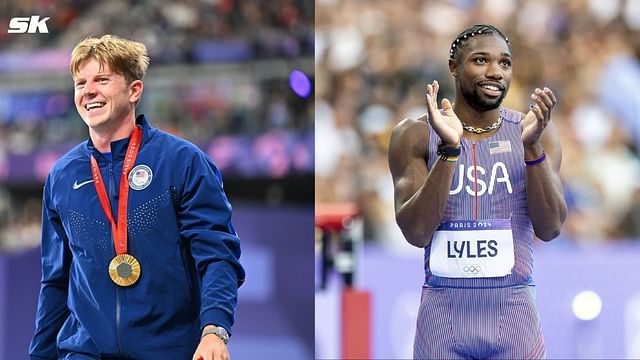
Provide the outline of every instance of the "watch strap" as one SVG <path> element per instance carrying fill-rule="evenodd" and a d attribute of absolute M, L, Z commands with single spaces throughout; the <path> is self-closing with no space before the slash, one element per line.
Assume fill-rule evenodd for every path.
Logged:
<path fill-rule="evenodd" d="M 212 334 L 218 336 L 226 345 L 229 341 L 229 337 L 228 333 L 225 328 L 218 326 L 214 326 L 210 328 L 205 330 L 204 330 L 201 336 L 201 339 L 206 336 Z"/>

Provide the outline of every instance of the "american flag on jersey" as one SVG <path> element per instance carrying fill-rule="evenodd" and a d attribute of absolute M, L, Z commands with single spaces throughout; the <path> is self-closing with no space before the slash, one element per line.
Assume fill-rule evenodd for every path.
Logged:
<path fill-rule="evenodd" d="M 489 142 L 489 146 L 490 154 L 493 155 L 495 154 L 511 152 L 512 151 L 511 146 L 510 140 L 499 140 L 497 141 L 493 141 Z"/>

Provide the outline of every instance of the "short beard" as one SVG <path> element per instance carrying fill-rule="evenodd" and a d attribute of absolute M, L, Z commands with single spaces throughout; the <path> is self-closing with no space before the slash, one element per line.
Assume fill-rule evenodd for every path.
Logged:
<path fill-rule="evenodd" d="M 483 112 L 493 110 L 499 107 L 502 103 L 507 93 L 506 89 L 502 92 L 501 96 L 494 100 L 491 100 L 484 98 L 478 93 L 477 88 L 474 87 L 474 90 L 470 92 L 461 87 L 461 91 L 464 98 L 469 105 L 476 110 Z"/>

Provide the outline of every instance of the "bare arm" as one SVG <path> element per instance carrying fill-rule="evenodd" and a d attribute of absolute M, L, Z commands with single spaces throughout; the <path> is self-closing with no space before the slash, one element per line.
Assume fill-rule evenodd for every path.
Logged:
<path fill-rule="evenodd" d="M 395 208 L 396 220 L 405 237 L 409 243 L 417 247 L 426 247 L 430 242 L 431 236 L 443 218 L 447 202 L 456 163 L 437 160 L 431 170 L 427 170 L 427 149 L 429 141 L 429 132 L 428 125 L 424 121 L 406 119 L 397 125 L 392 134 L 389 152 L 389 164 L 394 183 Z M 462 130 L 461 124 L 455 115 L 448 100 L 443 100 L 443 107 L 446 116 L 439 115 L 435 101 L 438 89 L 437 81 L 427 87 L 427 102 L 430 122 L 445 142 L 454 146 L 459 146 Z"/>
<path fill-rule="evenodd" d="M 527 204 L 530 216 L 536 236 L 544 241 L 550 241 L 559 235 L 561 227 L 567 216 L 567 207 L 564 197 L 559 172 L 561 164 L 562 154 L 559 138 L 556 129 L 550 121 L 550 113 L 556 101 L 553 91 L 546 89 L 532 94 L 532 99 L 536 101 L 536 105 L 526 116 L 523 125 L 523 131 L 522 135 L 524 148 L 524 160 L 538 159 L 545 151 L 546 160 L 532 166 L 526 166 L 526 176 Z"/>

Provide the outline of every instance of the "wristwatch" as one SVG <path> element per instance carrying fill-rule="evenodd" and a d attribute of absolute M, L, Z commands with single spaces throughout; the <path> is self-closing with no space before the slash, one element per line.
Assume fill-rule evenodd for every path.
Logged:
<path fill-rule="evenodd" d="M 229 339 L 229 335 L 226 329 L 222 327 L 218 326 L 212 326 L 214 327 L 204 330 L 201 336 L 201 338 L 208 335 L 213 334 L 217 336 L 226 344 L 228 343 Z"/>

